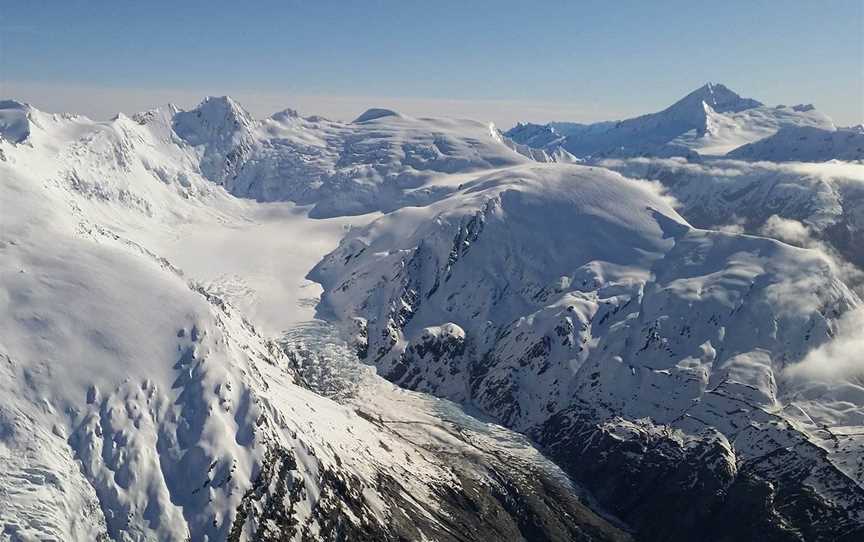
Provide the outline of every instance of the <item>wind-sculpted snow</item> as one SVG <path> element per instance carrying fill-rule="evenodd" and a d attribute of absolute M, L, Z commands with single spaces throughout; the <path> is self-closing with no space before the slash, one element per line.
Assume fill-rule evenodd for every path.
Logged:
<path fill-rule="evenodd" d="M 706 107 L 705 128 L 683 133 L 672 141 L 672 145 L 680 145 L 702 155 L 711 156 L 718 156 L 727 154 L 741 146 L 752 143 L 773 135 L 782 129 L 811 128 L 826 130 L 834 130 L 834 125 L 830 118 L 809 106 L 800 105 L 790 107 L 782 106 L 761 106 L 733 112 L 718 112 Z"/>
<path fill-rule="evenodd" d="M 30 121 L 28 117 L 29 107 L 25 104 L 11 100 L 4 100 L 0 102 L 0 137 L 13 143 L 21 143 L 27 140 L 30 133 Z"/>
<path fill-rule="evenodd" d="M 333 313 L 362 319 L 366 344 L 360 347 L 384 375 L 401 385 L 473 404 L 512 427 L 532 433 L 597 492 L 643 475 L 596 477 L 584 466 L 598 463 L 594 453 L 614 462 L 630 448 L 586 447 L 597 432 L 611 434 L 651 451 L 654 433 L 671 435 L 667 453 L 658 448 L 654 469 L 683 468 L 694 460 L 688 455 L 703 447 L 719 455 L 703 470 L 686 467 L 686 482 L 669 481 L 669 486 L 646 484 L 631 496 L 654 502 L 664 490 L 705 500 L 701 509 L 689 517 L 670 516 L 673 499 L 650 512 L 631 508 L 608 493 L 604 503 L 623 515 L 649 539 L 689 539 L 724 506 L 741 506 L 723 498 L 723 492 L 746 479 L 770 481 L 776 501 L 784 503 L 802 491 L 815 491 L 813 502 L 796 504 L 813 512 L 771 510 L 755 532 L 728 526 L 726 532 L 745 536 L 789 526 L 807 530 L 810 512 L 832 519 L 818 525 L 817 533 L 862 533 L 864 469 L 848 464 L 848 450 L 836 456 L 820 446 L 825 436 L 798 426 L 797 412 L 808 409 L 785 384 L 784 372 L 833 339 L 843 316 L 861 305 L 822 253 L 791 247 L 770 239 L 694 229 L 677 214 L 652 184 L 627 179 L 599 168 L 548 165 L 516 168 L 467 182 L 455 196 L 421 209 L 401 209 L 351 234 L 312 273 L 326 287 L 323 301 Z M 806 477 L 787 475 L 764 463 L 769 455 L 781 452 L 789 456 L 783 462 L 809 473 Z M 632 420 L 647 420 L 647 432 L 624 429 Z M 574 450 L 590 451 L 580 460 Z"/>
<path fill-rule="evenodd" d="M 5 322 L 0 337 L 3 350 L 3 464 L 3 487 L 14 506 L 0 509 L 4 532 L 13 537 L 52 536 L 63 540 L 96 538 L 181 540 L 187 537 L 226 539 L 243 495 L 273 449 L 305 458 L 312 442 L 296 436 L 299 421 L 277 424 L 267 390 L 281 389 L 284 395 L 303 397 L 279 348 L 263 339 L 232 308 L 184 278 L 166 261 L 81 215 L 91 203 L 79 194 L 68 200 L 64 189 L 38 181 L 37 171 L 15 172 L 3 164 L 3 194 L 9 206 L 3 217 L 2 299 Z M 319 491 L 318 473 L 328 464 L 323 456 L 292 469 L 313 495 Z M 315 500 L 307 500 L 296 515 L 300 526 L 314 524 Z M 124 212 L 122 203 L 100 200 L 103 211 Z M 22 153 L 13 157 L 22 163 L 32 157 Z M 22 498 L 30 492 L 38 502 Z"/>
<path fill-rule="evenodd" d="M 250 477 L 261 452 L 245 447 L 254 440 L 256 414 L 245 387 L 236 383 L 252 358 L 273 356 L 242 322 L 213 306 L 164 263 L 70 213 L 61 191 L 41 189 L 31 178 L 12 175 L 4 165 L 4 201 L 10 204 L 3 217 L 3 291 L 5 322 L 0 340 L 6 359 L 2 407 L 8 424 L 49 428 L 53 433 L 28 439 L 4 438 L 5 454 L 22 456 L 17 467 L 23 471 L 40 468 L 55 472 L 51 498 L 43 500 L 45 511 L 30 524 L 16 524 L 21 518 L 3 517 L 8 533 L 23 536 L 45 521 L 69 522 L 84 510 L 83 526 L 57 524 L 60 539 L 95 537 L 101 529 L 113 538 L 150 536 L 168 539 L 184 538 L 189 532 L 226 534 L 225 513 L 237 504 L 237 482 Z M 74 501 L 69 516 L 51 505 L 51 501 Z M 5 471 L 4 487 L 20 487 L 14 472 Z M 65 454 L 80 462 L 81 470 L 67 468 L 61 460 Z M 215 486 L 200 493 L 194 490 L 217 478 Z M 29 478 L 23 485 L 36 488 L 40 482 Z M 9 184 L 24 181 L 17 190 Z"/>

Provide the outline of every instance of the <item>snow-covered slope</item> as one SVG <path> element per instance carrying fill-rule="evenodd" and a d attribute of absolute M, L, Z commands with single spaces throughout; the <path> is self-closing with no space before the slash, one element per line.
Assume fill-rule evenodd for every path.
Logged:
<path fill-rule="evenodd" d="M 296 354 L 265 335 L 224 297 L 245 301 L 262 328 L 272 331 L 299 318 L 273 315 L 279 303 L 283 312 L 303 312 L 296 287 L 267 298 L 278 278 L 260 279 L 245 273 L 277 258 L 272 271 L 295 285 L 307 271 L 293 259 L 310 264 L 333 246 L 346 220 L 312 225 L 293 204 L 263 205 L 237 200 L 200 174 L 230 170 L 231 160 L 185 142 L 176 131 L 233 149 L 247 127 L 228 116 L 197 124 L 170 107 L 98 124 L 81 117 L 50 115 L 16 105 L 25 113 L 27 137 L 0 140 L 0 314 L 0 531 L 3 539 L 111 540 L 386 540 L 390 539 L 483 540 L 490 535 L 514 540 L 540 532 L 551 538 L 627 540 L 628 534 L 587 508 L 564 476 L 547 468 L 529 450 L 479 449 L 473 443 L 483 435 L 461 430 L 431 414 L 424 419 L 428 432 L 389 430 L 378 407 L 338 403 L 311 390 Z M 224 261 L 236 265 L 240 283 L 260 292 L 252 299 L 227 287 L 238 282 L 205 276 Z M 449 452 L 428 446 L 446 439 L 452 444 Z M 244 244 L 249 251 L 228 259 L 236 244 Z M 502 443 L 511 433 L 499 428 Z M 275 244 L 281 236 L 295 242 Z"/>
<path fill-rule="evenodd" d="M 771 136 L 742 146 L 728 153 L 728 157 L 752 160 L 763 160 L 779 162 L 792 161 L 824 162 L 830 160 L 843 160 L 847 161 L 864 160 L 864 132 L 860 129 L 847 129 L 831 130 L 810 126 L 790 126 L 781 129 Z"/>
<path fill-rule="evenodd" d="M 616 122 L 606 122 L 584 125 L 572 123 L 551 123 L 546 125 L 520 124 L 506 133 L 514 142 L 550 151 L 560 147 L 579 158 L 595 160 L 614 157 L 653 156 L 657 157 L 711 155 L 723 155 L 740 146 L 771 136 L 782 127 L 810 127 L 833 130 L 834 126 L 830 119 L 809 105 L 768 107 L 753 99 L 743 98 L 723 85 L 708 83 L 662 111 Z"/>
<path fill-rule="evenodd" d="M 722 156 L 743 145 L 749 144 L 771 136 L 779 130 L 789 128 L 816 128 L 826 130 L 834 130 L 834 125 L 830 118 L 815 109 L 811 104 L 791 106 L 761 106 L 733 112 L 721 112 L 706 110 L 705 129 L 687 132 L 675 138 L 671 144 L 683 146 L 702 155 L 711 156 Z"/>
<path fill-rule="evenodd" d="M 766 532 L 815 529 L 824 533 L 862 533 L 864 472 L 822 444 L 823 436 L 799 425 L 800 411 L 816 426 L 831 421 L 798 401 L 785 383 L 784 370 L 801 362 L 811 350 L 830 341 L 839 328 L 838 319 L 860 306 L 860 301 L 840 279 L 832 263 L 817 252 L 798 249 L 769 239 L 692 229 L 651 185 L 629 180 L 599 168 L 548 165 L 514 168 L 466 183 L 458 194 L 422 209 L 404 208 L 350 234 L 312 273 L 324 284 L 326 308 L 357 328 L 359 346 L 387 377 L 402 385 L 474 404 L 507 424 L 534 435 L 560 460 L 607 498 L 605 502 L 651 539 L 689 539 L 707 523 L 721 520 L 714 510 L 741 507 L 740 495 L 726 499 L 724 492 L 753 479 L 773 485 L 767 494 L 741 490 L 767 508 L 757 529 Z M 784 508 L 801 490 L 815 495 L 805 506 L 827 519 L 814 524 L 809 514 Z M 677 516 L 669 509 L 698 498 L 704 505 L 689 516 Z M 659 470 L 681 470 L 684 481 L 648 482 Z M 773 454 L 784 454 L 783 469 L 795 464 L 795 476 L 764 462 Z M 748 537 L 745 526 L 727 526 L 728 532 Z M 634 464 L 633 446 L 647 454 Z M 713 458 L 701 467 L 697 456 Z"/>
<path fill-rule="evenodd" d="M 826 250 L 852 263 L 861 270 L 864 266 L 864 165 L 837 161 L 820 164 L 752 162 L 725 159 L 694 163 L 681 159 L 660 159 L 638 158 L 623 160 L 605 160 L 602 165 L 630 177 L 657 180 L 676 200 L 676 209 L 692 223 L 700 227 L 770 236 L 794 245 Z M 857 286 L 862 281 L 853 267 L 847 274 Z"/>
<path fill-rule="evenodd" d="M 291 110 L 283 111 L 257 123 L 232 99 L 224 97 L 207 99 L 195 110 L 177 113 L 172 122 L 176 133 L 201 154 L 201 171 L 206 177 L 223 185 L 233 194 L 263 201 L 292 201 L 302 204 L 314 204 L 313 216 L 334 216 L 392 209 L 405 204 L 427 203 L 443 196 L 447 191 L 417 189 L 436 176 L 519 164 L 529 160 L 504 144 L 492 125 L 467 120 L 414 118 L 383 109 L 371 109 L 349 124 L 317 117 L 303 117 Z"/>
<path fill-rule="evenodd" d="M 860 165 L 633 159 L 601 161 L 602 167 L 560 164 L 579 159 L 561 148 L 538 150 L 513 141 L 488 124 L 462 120 L 410 118 L 386 109 L 371 109 L 350 124 L 284 111 L 260 122 L 225 97 L 207 99 L 190 112 L 168 106 L 102 123 L 76 116 L 47 114 L 15 101 L 0 105 L 0 441 L 0 529 L 10 539 L 293 540 L 628 540 L 632 534 L 644 540 L 813 539 L 858 540 L 864 528 L 864 396 L 853 352 L 860 347 L 861 302 L 852 289 L 856 273 L 824 248 L 825 241 L 854 263 L 863 201 Z M 757 114 L 763 108 L 715 84 L 701 89 L 660 114 L 624 125 L 644 148 L 670 148 L 665 138 L 707 119 Z M 492 419 L 480 422 L 452 403 L 396 388 L 357 364 L 354 351 L 398 385 L 456 400 Z M 617 141 L 613 125 L 555 126 L 566 137 Z M 531 437 L 588 492 L 494 419 Z M 310 321 L 323 288 L 317 314 L 340 325 Z M 678 199 L 665 196 L 660 185 L 629 177 L 655 178 Z M 691 227 L 724 226 L 725 233 Z"/>
<path fill-rule="evenodd" d="M 519 144 L 525 145 L 531 148 L 544 150 L 549 149 L 561 148 L 566 138 L 566 134 L 561 133 L 556 127 L 550 124 L 542 125 L 520 122 L 505 133 L 507 137 Z"/>

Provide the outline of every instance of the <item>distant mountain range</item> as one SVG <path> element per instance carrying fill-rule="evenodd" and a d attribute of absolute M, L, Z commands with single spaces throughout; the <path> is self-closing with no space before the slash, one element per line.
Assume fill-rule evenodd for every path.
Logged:
<path fill-rule="evenodd" d="M 259 121 L 229 97 L 209 97 L 188 112 L 170 105 L 101 123 L 73 114 L 50 114 L 14 100 L 0 101 L 0 531 L 10 540 L 434 540 L 855 541 L 864 539 L 864 386 L 860 364 L 864 259 L 864 180 L 860 128 L 839 128 L 810 106 L 770 107 L 710 83 L 660 112 L 613 123 L 521 125 L 503 133 L 487 122 L 406 116 L 383 108 L 371 108 L 350 123 L 285 110 Z"/>
<path fill-rule="evenodd" d="M 519 144 L 553 153 L 561 148 L 580 160 L 594 161 L 606 158 L 646 156 L 663 157 L 681 156 L 695 159 L 700 156 L 719 156 L 726 155 L 753 160 L 786 161 L 790 160 L 823 161 L 834 159 L 854 160 L 863 159 L 859 135 L 852 129 L 838 129 L 830 119 L 810 105 L 782 106 L 769 107 L 756 100 L 743 98 L 722 84 L 707 83 L 662 111 L 620 121 L 585 124 L 558 122 L 542 125 L 521 123 L 504 134 Z M 780 130 L 784 135 L 763 146 L 748 146 L 775 135 Z"/>

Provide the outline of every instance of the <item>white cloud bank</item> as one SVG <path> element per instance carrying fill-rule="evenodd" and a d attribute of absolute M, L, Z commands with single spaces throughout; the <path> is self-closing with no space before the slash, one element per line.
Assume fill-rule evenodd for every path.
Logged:
<path fill-rule="evenodd" d="M 787 368 L 785 372 L 786 376 L 793 380 L 809 382 L 851 382 L 864 386 L 864 307 L 849 312 L 841 318 L 837 335 L 833 340 L 811 351 L 801 362 Z"/>

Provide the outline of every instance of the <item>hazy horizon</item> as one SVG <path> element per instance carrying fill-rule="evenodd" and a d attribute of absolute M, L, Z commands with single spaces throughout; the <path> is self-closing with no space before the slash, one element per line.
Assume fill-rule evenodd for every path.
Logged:
<path fill-rule="evenodd" d="M 675 1 L 659 7 L 624 1 L 613 9 L 596 2 L 549 4 L 542 11 L 511 2 L 460 4 L 441 2 L 429 7 L 383 1 L 367 5 L 268 3 L 268 9 L 248 10 L 228 2 L 147 5 L 82 2 L 58 3 L 44 0 L 3 7 L 0 20 L 0 97 L 24 100 L 45 111 L 80 113 L 98 119 L 145 110 L 169 102 L 188 109 L 208 95 L 232 95 L 258 118 L 286 108 L 348 121 L 370 107 L 388 107 L 409 115 L 470 117 L 508 127 L 519 121 L 544 122 L 555 120 L 585 122 L 620 119 L 662 109 L 706 82 L 722 83 L 738 93 L 770 105 L 812 103 L 842 126 L 864 122 L 864 8 L 859 1 L 835 1 L 829 9 L 801 1 L 782 5 L 732 1 L 720 11 Z"/>

